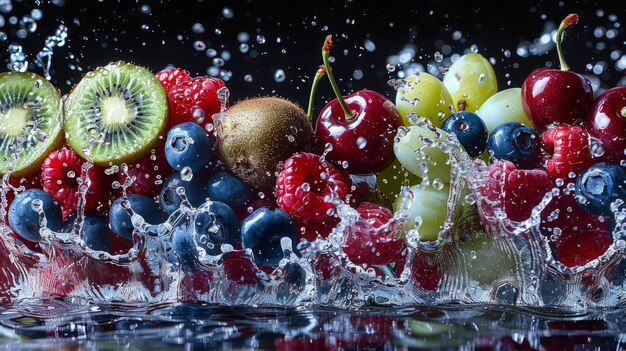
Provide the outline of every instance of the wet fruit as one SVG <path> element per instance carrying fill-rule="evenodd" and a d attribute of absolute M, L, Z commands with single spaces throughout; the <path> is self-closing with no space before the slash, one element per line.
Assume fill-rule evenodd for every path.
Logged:
<path fill-rule="evenodd" d="M 46 219 L 46 227 L 51 230 L 55 231 L 61 228 L 62 222 L 62 218 L 61 209 L 58 203 L 51 195 L 40 189 L 28 189 L 18 194 L 12 202 L 9 208 L 8 215 L 8 222 L 10 226 L 18 235 L 27 240 L 32 242 L 39 241 L 41 237 L 39 232 L 42 227 L 39 210 L 41 210 Z"/>
<path fill-rule="evenodd" d="M 70 93 L 64 105 L 65 118 L 63 125 L 66 135 L 67 142 L 81 157 L 96 164 L 106 166 L 134 161 L 146 155 L 161 140 L 169 121 L 167 100 L 164 89 L 153 73 L 142 67 L 130 63 L 118 62 L 96 69 L 86 74 Z"/>
<path fill-rule="evenodd" d="M 409 76 L 403 79 L 403 85 L 397 90 L 395 103 L 402 117 L 405 126 L 409 126 L 413 123 L 410 119 L 411 114 L 414 114 L 414 118 L 423 117 L 427 118 L 431 123 L 437 127 L 441 127 L 442 123 L 453 109 L 453 100 L 447 88 L 440 79 L 426 72 L 422 72 Z"/>
<path fill-rule="evenodd" d="M 240 101 L 228 108 L 222 120 L 218 122 L 217 131 L 217 147 L 226 166 L 249 186 L 254 188 L 274 186 L 278 163 L 283 162 L 297 152 L 313 150 L 315 144 L 313 130 L 304 111 L 296 104 L 286 99 L 278 97 L 256 97 Z"/>
<path fill-rule="evenodd" d="M 28 72 L 6 72 L 0 74 L 0 174 L 10 173 L 14 177 L 21 177 L 38 172 L 42 163 L 49 153 L 61 146 L 63 135 L 61 131 L 62 112 L 61 103 L 61 96 L 58 90 L 46 79 L 36 74 Z"/>
<path fill-rule="evenodd" d="M 494 70 L 490 62 L 483 55 L 476 53 L 467 53 L 462 56 L 449 67 L 442 80 L 453 99 L 453 105 L 455 109 L 458 105 L 459 101 L 464 100 L 467 104 L 467 111 L 472 112 L 476 112 L 487 99 L 498 92 L 497 78 Z"/>

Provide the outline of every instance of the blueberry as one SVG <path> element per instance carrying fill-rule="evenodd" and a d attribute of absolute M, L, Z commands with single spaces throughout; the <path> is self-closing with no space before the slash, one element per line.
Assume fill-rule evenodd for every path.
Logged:
<path fill-rule="evenodd" d="M 179 209 L 182 202 L 182 198 L 178 192 L 178 188 L 182 187 L 189 202 L 193 207 L 197 207 L 204 203 L 207 198 L 206 183 L 206 179 L 201 173 L 192 175 L 194 176 L 189 180 L 183 180 L 179 172 L 174 172 L 166 179 L 161 190 L 159 200 L 161 206 L 166 213 L 171 214 L 178 209 Z"/>
<path fill-rule="evenodd" d="M 226 204 L 236 211 L 244 207 L 250 197 L 250 193 L 249 189 L 240 178 L 227 171 L 218 171 L 210 176 L 207 183 L 207 187 L 208 197 L 213 201 L 218 201 Z"/>
<path fill-rule="evenodd" d="M 612 215 L 611 210 L 611 204 L 618 199 L 626 201 L 626 171 L 619 165 L 605 162 L 601 162 L 593 165 L 584 170 L 577 178 L 575 189 L 577 203 L 584 209 L 592 214 L 601 215 Z"/>
<path fill-rule="evenodd" d="M 294 220 L 285 212 L 279 208 L 267 207 L 262 207 L 257 209 L 253 212 L 241 222 L 241 227 L 242 245 L 244 249 L 248 248 L 251 249 L 256 263 L 261 266 L 276 266 L 284 256 L 283 250 L 281 246 L 281 238 L 286 237 L 290 238 L 295 249 L 298 228 Z"/>
<path fill-rule="evenodd" d="M 294 263 L 288 263 L 285 267 L 285 272 L 284 279 L 278 286 L 276 292 L 276 296 L 278 300 L 284 303 L 289 301 L 299 295 L 306 285 L 306 273 L 303 268 L 299 265 Z"/>
<path fill-rule="evenodd" d="M 240 237 L 239 232 L 239 221 L 234 211 L 227 205 L 221 202 L 213 201 L 208 210 L 210 212 L 200 212 L 196 217 L 194 221 L 194 227 L 197 238 L 198 245 L 211 255 L 217 255 L 221 253 L 221 244 L 230 244 L 234 246 Z"/>
<path fill-rule="evenodd" d="M 198 253 L 196 245 L 205 250 L 208 255 L 218 255 L 222 253 L 221 248 L 221 244 L 230 244 L 234 246 L 239 238 L 239 222 L 235 214 L 231 208 L 224 204 L 219 202 L 213 202 L 209 208 L 209 212 L 200 212 L 192 218 L 188 217 L 174 228 L 172 234 L 172 249 L 170 255 L 170 259 L 180 264 L 183 270 L 192 272 L 197 270 Z"/>
<path fill-rule="evenodd" d="M 112 203 L 109 213 L 109 224 L 112 231 L 125 239 L 132 240 L 133 227 L 129 210 L 122 206 L 123 197 L 120 197 Z M 130 194 L 128 197 L 128 202 L 132 211 L 141 216 L 148 223 L 153 224 L 161 222 L 163 219 L 162 213 L 158 206 L 152 198 L 143 195 L 135 194 Z"/>
<path fill-rule="evenodd" d="M 212 152 L 212 143 L 209 135 L 203 127 L 194 122 L 186 122 L 174 126 L 168 131 L 165 146 L 165 155 L 168 163 L 174 170 L 181 171 L 184 167 L 188 167 L 194 172 L 199 170 L 209 162 Z"/>
<path fill-rule="evenodd" d="M 473 113 L 464 111 L 454 113 L 447 118 L 442 125 L 442 129 L 449 133 L 454 133 L 458 140 L 470 157 L 476 157 L 480 156 L 487 146 L 488 134 L 487 128 L 483 120 L 477 115 Z"/>
<path fill-rule="evenodd" d="M 39 213 L 33 209 L 33 201 L 37 200 L 41 202 L 41 207 L 47 221 L 46 227 L 51 230 L 57 231 L 61 228 L 62 222 L 62 213 L 61 208 L 57 201 L 48 193 L 40 189 L 28 189 L 18 194 L 12 202 L 8 212 L 8 221 L 11 228 L 20 236 L 26 240 L 34 242 L 41 240 L 39 232 L 41 227 L 39 223 Z"/>
<path fill-rule="evenodd" d="M 499 125 L 494 129 L 488 139 L 488 149 L 497 160 L 507 160 L 513 163 L 518 168 L 527 169 L 531 169 L 537 166 L 540 162 L 541 151 L 539 144 L 539 138 L 536 132 L 529 127 L 519 122 L 507 122 Z"/>
<path fill-rule="evenodd" d="M 87 246 L 93 250 L 104 251 L 108 251 L 111 244 L 112 236 L 111 238 L 112 232 L 105 217 L 96 211 L 87 211 L 84 216 L 84 220 L 81 229 L 81 234 Z M 61 230 L 65 232 L 72 232 L 76 219 L 76 214 L 74 213 L 67 218 L 63 225 Z"/>

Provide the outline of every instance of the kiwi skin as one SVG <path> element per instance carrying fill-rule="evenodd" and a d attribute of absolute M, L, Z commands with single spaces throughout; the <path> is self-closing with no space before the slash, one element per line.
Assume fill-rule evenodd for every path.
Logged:
<path fill-rule="evenodd" d="M 317 144 L 314 132 L 305 112 L 299 105 L 283 97 L 267 96 L 246 98 L 229 107 L 225 112 L 225 116 L 219 123 L 217 130 L 217 148 L 222 160 L 228 168 L 248 185 L 253 188 L 275 188 L 275 181 L 279 163 L 283 162 L 297 152 L 314 152 Z"/>

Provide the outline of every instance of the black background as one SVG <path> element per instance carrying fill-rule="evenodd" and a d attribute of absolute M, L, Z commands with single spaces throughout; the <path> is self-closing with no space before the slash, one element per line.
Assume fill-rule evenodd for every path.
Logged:
<path fill-rule="evenodd" d="M 14 0 L 12 12 L 4 14 L 7 39 L 0 46 L 4 70 L 8 70 L 8 43 L 20 43 L 31 62 L 47 38 L 61 22 L 69 28 L 66 46 L 55 49 L 52 66 L 52 82 L 65 93 L 87 71 L 111 61 L 126 60 L 146 66 L 155 72 L 169 65 L 183 67 L 195 75 L 207 75 L 212 62 L 205 52 L 194 49 L 194 42 L 200 40 L 219 54 L 227 50 L 232 56 L 220 69 L 233 74 L 226 82 L 231 92 L 231 102 L 254 95 L 281 95 L 306 107 L 312 76 L 321 62 L 320 48 L 326 35 L 333 34 L 335 38 L 332 54 L 335 58 L 334 71 L 344 93 L 365 88 L 381 92 L 392 98 L 396 95 L 386 81 L 397 77 L 398 71 L 388 72 L 386 65 L 389 56 L 397 55 L 409 42 L 417 47 L 417 55 L 411 60 L 424 66 L 435 63 L 432 56 L 445 45 L 451 46 L 442 64 L 449 65 L 451 55 L 468 52 L 473 44 L 478 52 L 494 60 L 500 90 L 520 85 L 532 69 L 552 64 L 558 65 L 556 51 L 551 49 L 537 56 L 521 57 L 515 53 L 519 42 L 531 42 L 540 36 L 547 22 L 557 25 L 568 13 L 577 12 L 581 21 L 567 33 L 563 44 L 572 70 L 596 77 L 595 84 L 605 88 L 618 84 L 625 71 L 617 69 L 609 54 L 616 50 L 626 51 L 626 37 L 620 21 L 626 21 L 626 9 L 619 1 L 546 1 L 454 2 L 433 0 L 425 1 L 262 1 L 258 0 L 214 1 L 161 1 L 67 0 L 63 2 Z M 11 16 L 21 18 L 37 7 L 44 13 L 36 31 L 21 39 L 15 35 L 21 25 L 8 23 Z M 318 109 L 333 96 L 325 81 L 320 87 L 316 103 Z M 251 52 L 241 54 L 237 37 L 240 32 L 249 32 Z M 618 30 L 615 38 L 596 37 L 593 32 L 598 27 Z M 586 67 L 600 61 L 608 63 L 602 74 L 596 75 Z M 273 75 L 277 69 L 283 69 L 287 78 L 282 82 L 276 82 Z M 202 23 L 205 33 L 195 33 L 192 28 L 193 23 Z M 372 52 L 363 48 L 365 40 L 371 40 L 376 46 Z M 256 43 L 257 33 L 267 38 L 264 44 Z M 224 16 L 224 7 L 232 9 L 232 19 Z M 361 79 L 352 78 L 355 69 L 364 73 Z M 462 40 L 453 40 L 454 31 L 462 32 Z M 29 69 L 41 74 L 41 69 L 31 63 Z M 140 10 L 144 4 L 150 7 L 150 13 Z M 248 74 L 254 78 L 251 83 L 243 78 Z M 256 50 L 256 58 L 249 54 Z M 597 42 L 605 43 L 598 49 Z M 512 52 L 507 58 L 505 50 Z"/>

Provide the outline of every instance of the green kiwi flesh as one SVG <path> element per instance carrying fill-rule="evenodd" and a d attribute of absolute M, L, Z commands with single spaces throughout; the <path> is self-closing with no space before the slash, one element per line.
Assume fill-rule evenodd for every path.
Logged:
<path fill-rule="evenodd" d="M 151 71 L 143 67 L 119 61 L 96 69 L 86 74 L 71 91 L 64 105 L 65 118 L 64 126 L 67 143 L 82 157 L 96 164 L 104 166 L 135 161 L 148 153 L 161 139 L 169 123 L 168 104 L 165 90 Z"/>
<path fill-rule="evenodd" d="M 28 176 L 39 171 L 42 163 L 50 152 L 59 147 L 62 142 L 62 106 L 60 91 L 42 76 L 29 72 L 5 72 L 0 74 L 0 175 L 9 173 L 14 177 Z"/>

